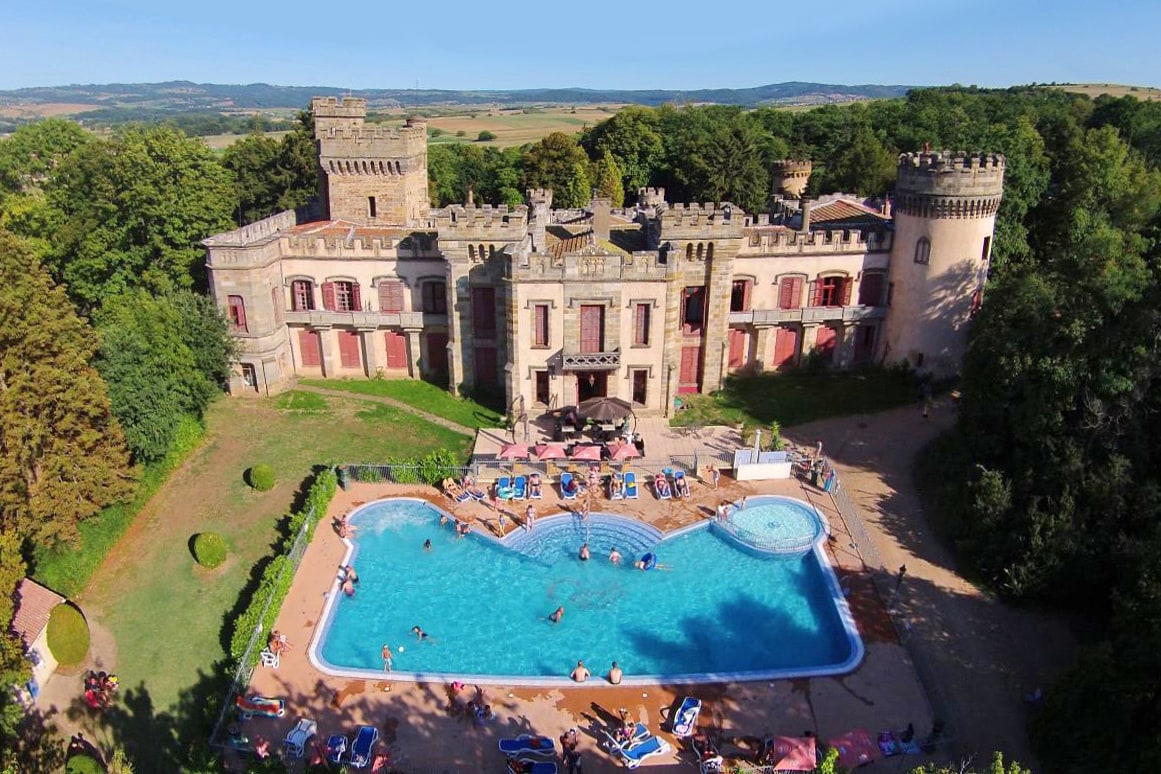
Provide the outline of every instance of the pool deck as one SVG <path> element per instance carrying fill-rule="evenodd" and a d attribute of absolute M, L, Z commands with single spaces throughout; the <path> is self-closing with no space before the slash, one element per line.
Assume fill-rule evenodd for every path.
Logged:
<path fill-rule="evenodd" d="M 770 734 L 796 736 L 810 730 L 823 740 L 859 727 L 872 733 L 913 725 L 921 736 L 931 728 L 932 712 L 913 666 L 864 570 L 830 496 L 797 480 L 738 483 L 724 474 L 717 490 L 695 480 L 690 500 L 658 502 L 645 488 L 637 501 L 596 499 L 591 510 L 631 516 L 668 531 L 711 517 L 718 502 L 756 494 L 781 494 L 805 500 L 828 518 L 833 535 L 826 552 L 844 587 L 866 649 L 864 661 L 850 674 L 832 677 L 690 686 L 610 686 L 598 675 L 578 687 L 495 686 L 486 688 L 487 698 L 498 717 L 481 728 L 447 713 L 449 687 L 440 683 L 413 683 L 331 677 L 313 668 L 306 655 L 323 610 L 324 597 L 346 550 L 331 521 L 363 503 L 391 496 L 421 497 L 495 535 L 499 528 L 492 506 L 474 502 L 455 504 L 428 486 L 353 483 L 348 491 L 339 491 L 303 558 L 276 625 L 292 644 L 277 669 L 257 667 L 249 693 L 286 699 L 288 710 L 284 719 L 251 719 L 246 730 L 278 744 L 299 716 L 317 720 L 322 743 L 328 735 L 369 723 L 380 728 L 381 749 L 389 751 L 399 771 L 418 772 L 503 771 L 504 763 L 496 747 L 498 738 L 533 732 L 555 738 L 573 726 L 580 731 L 584 769 L 591 773 L 623 768 L 598 746 L 601 728 L 615 719 L 621 708 L 671 744 L 674 753 L 649 759 L 642 767 L 695 769 L 692 756 L 661 725 L 669 709 L 689 693 L 704 700 L 699 726 L 727 739 L 722 754 L 744 756 L 757 739 Z M 878 761 L 875 770 L 906 771 L 926 760 L 924 756 L 905 756 Z M 541 517 L 565 510 L 554 488 L 545 487 L 545 499 L 532 501 Z M 505 508 L 511 516 L 523 513 L 525 503 Z"/>

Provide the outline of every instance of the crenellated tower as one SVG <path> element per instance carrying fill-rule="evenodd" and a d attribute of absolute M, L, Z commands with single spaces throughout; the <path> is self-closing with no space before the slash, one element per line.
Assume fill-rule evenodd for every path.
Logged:
<path fill-rule="evenodd" d="M 783 159 L 774 162 L 772 169 L 773 195 L 793 199 L 801 198 L 807 187 L 812 171 L 812 161 L 808 159 Z"/>
<path fill-rule="evenodd" d="M 1001 154 L 977 155 L 944 151 L 900 154 L 894 210 L 895 235 L 890 257 L 890 283 L 883 359 L 887 362 L 905 361 L 913 368 L 940 376 L 957 374 L 967 347 L 969 321 L 981 302 L 989 264 L 996 213 L 1002 197 L 1005 160 Z"/>
<path fill-rule="evenodd" d="M 428 207 L 427 138 L 426 121 L 410 117 L 403 128 L 365 125 L 366 99 L 357 98 L 315 97 L 312 102 L 319 166 L 321 196 L 329 218 L 372 224 L 405 225 L 415 222 Z"/>

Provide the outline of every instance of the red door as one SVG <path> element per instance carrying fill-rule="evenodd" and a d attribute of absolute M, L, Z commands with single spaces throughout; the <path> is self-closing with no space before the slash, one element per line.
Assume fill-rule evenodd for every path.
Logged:
<path fill-rule="evenodd" d="M 834 359 L 837 339 L 836 333 L 836 329 L 828 326 L 820 326 L 816 332 L 815 351 L 820 353 L 825 362 L 831 363 Z"/>
<path fill-rule="evenodd" d="M 397 331 L 387 331 L 385 335 L 386 343 L 387 367 L 394 369 L 405 369 L 408 367 L 407 358 L 407 337 L 404 333 Z M 444 352 L 446 359 L 446 348 Z"/>
<path fill-rule="evenodd" d="M 793 367 L 798 348 L 798 329 L 783 327 L 779 327 L 776 331 L 774 358 L 773 365 L 775 369 L 785 369 Z"/>
<path fill-rule="evenodd" d="M 429 372 L 436 374 L 446 374 L 448 370 L 448 354 L 447 350 L 448 340 L 448 333 L 429 333 L 427 337 L 427 360 L 426 365 Z"/>
<path fill-rule="evenodd" d="M 744 366 L 746 361 L 746 351 L 747 335 L 744 329 L 731 328 L 728 332 L 729 347 L 728 364 L 729 368 L 740 368 Z"/>
<path fill-rule="evenodd" d="M 317 367 L 321 365 L 321 349 L 318 331 L 304 330 L 299 330 L 299 337 L 301 364 L 307 367 Z"/>
<path fill-rule="evenodd" d="M 497 386 L 497 351 L 495 347 L 485 346 L 477 346 L 474 352 L 474 366 L 475 386 Z"/>
<path fill-rule="evenodd" d="M 677 392 L 680 394 L 698 392 L 700 384 L 700 373 L 701 347 L 683 347 L 681 353 L 681 362 L 679 374 L 679 382 Z"/>
<path fill-rule="evenodd" d="M 603 325 L 604 307 L 600 305 L 582 305 L 580 309 L 580 353 L 596 353 L 603 352 Z"/>
<path fill-rule="evenodd" d="M 855 342 L 854 359 L 856 364 L 864 364 L 871 361 L 873 357 L 877 326 L 873 325 L 861 325 L 856 329 L 855 338 Z"/>
<path fill-rule="evenodd" d="M 360 349 L 360 338 L 358 333 L 351 331 L 339 331 L 338 334 L 340 357 L 340 361 L 343 368 L 357 368 L 361 366 Z"/>

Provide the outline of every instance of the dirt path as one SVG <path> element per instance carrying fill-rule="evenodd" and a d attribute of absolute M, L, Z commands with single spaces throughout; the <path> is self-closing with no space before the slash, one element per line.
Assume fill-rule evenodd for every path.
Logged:
<path fill-rule="evenodd" d="M 1007 606 L 988 595 L 958 573 L 953 555 L 937 540 L 920 503 L 911 472 L 915 457 L 927 443 L 954 425 L 954 410 L 948 403 L 937 404 L 929 420 L 916 407 L 904 408 L 873 415 L 830 419 L 796 427 L 785 434 L 793 442 L 812 447 L 821 439 L 824 452 L 835 463 L 844 486 L 858 506 L 874 548 L 887 568 L 907 567 L 898 600 L 904 622 L 916 636 L 912 638 L 916 661 L 925 663 L 936 687 L 931 700 L 936 711 L 949 719 L 963 753 L 986 761 L 996 749 L 1027 764 L 1032 758 L 1025 727 L 1027 716 L 1023 695 L 1046 685 L 1072 661 L 1076 641 L 1062 617 Z"/>
<path fill-rule="evenodd" d="M 299 391 L 309 392 L 330 397 L 381 403 L 422 418 L 433 423 L 470 437 L 474 437 L 476 433 L 474 429 L 461 425 L 439 416 L 419 409 L 411 405 L 387 396 L 375 396 L 298 384 L 294 388 Z"/>

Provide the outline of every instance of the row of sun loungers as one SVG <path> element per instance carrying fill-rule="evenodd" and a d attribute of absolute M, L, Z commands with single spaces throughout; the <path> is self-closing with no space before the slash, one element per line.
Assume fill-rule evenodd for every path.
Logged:
<path fill-rule="evenodd" d="M 352 740 L 345 734 L 332 735 L 328 739 L 325 751 L 327 762 L 356 769 L 361 769 L 372 765 L 375 758 L 383 758 L 382 754 L 376 756 L 374 752 L 379 739 L 379 731 L 373 726 L 362 726 L 357 729 Z M 295 725 L 288 733 L 284 741 L 284 755 L 293 758 L 303 758 L 308 746 L 317 734 L 317 723 L 312 719 L 300 718 Z M 381 763 L 375 763 L 376 768 Z"/>
<path fill-rule="evenodd" d="M 541 499 L 541 485 L 535 478 L 530 482 L 528 477 L 521 475 L 516 477 L 503 476 L 496 481 L 495 494 L 498 499 L 507 501 L 514 500 Z M 677 470 L 672 472 L 672 481 L 663 473 L 656 474 L 652 482 L 655 495 L 659 500 L 668 500 L 677 497 L 690 498 L 691 494 L 689 479 L 683 470 Z M 442 483 L 443 490 L 448 497 L 460 503 L 473 499 L 479 501 L 486 500 L 487 494 L 469 478 L 462 483 L 449 478 Z M 612 499 L 639 499 L 639 486 L 634 472 L 628 471 L 610 479 L 608 495 Z M 560 490 L 562 499 L 566 501 L 575 500 L 582 489 L 573 473 L 566 471 L 560 475 Z M 614 481 L 620 481 L 620 486 L 615 486 Z"/>
<path fill-rule="evenodd" d="M 674 495 L 688 499 L 692 495 L 688 479 L 684 471 L 676 470 L 673 474 L 673 485 L 664 473 L 659 473 L 655 475 L 653 483 L 656 497 L 661 500 L 670 500 Z"/>

